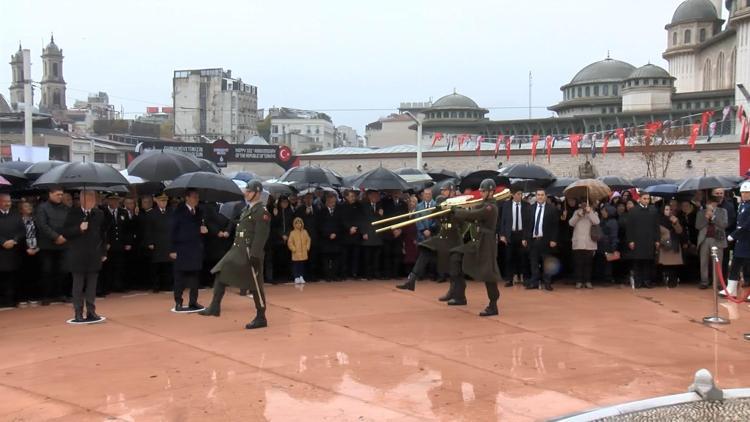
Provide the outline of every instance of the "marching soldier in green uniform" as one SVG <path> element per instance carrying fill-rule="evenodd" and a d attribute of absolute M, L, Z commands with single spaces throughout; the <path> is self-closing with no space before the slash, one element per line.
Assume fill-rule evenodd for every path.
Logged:
<path fill-rule="evenodd" d="M 450 260 L 451 270 L 451 282 L 455 284 L 452 299 L 448 301 L 448 305 L 457 306 L 466 305 L 465 291 L 466 287 L 464 274 L 470 276 L 473 280 L 485 282 L 490 304 L 478 315 L 483 316 L 498 315 L 497 301 L 500 295 L 497 283 L 502 281 L 497 261 L 497 251 L 496 230 L 498 211 L 496 200 L 493 196 L 496 186 L 494 180 L 486 179 L 481 182 L 479 189 L 482 195 L 482 202 L 470 210 L 453 207 L 453 222 L 467 222 L 476 224 L 477 233 L 473 240 L 451 250 Z"/>
<path fill-rule="evenodd" d="M 254 320 L 246 325 L 245 329 L 253 329 L 267 327 L 267 322 L 265 314 L 266 306 L 266 300 L 263 287 L 263 271 L 264 249 L 270 230 L 270 217 L 261 198 L 262 186 L 260 182 L 256 180 L 248 183 L 244 194 L 247 205 L 243 211 L 237 224 L 233 245 L 210 272 L 217 273 L 214 284 L 213 293 L 213 298 L 209 307 L 198 313 L 205 316 L 219 316 L 221 302 L 227 286 L 232 286 L 242 289 L 248 289 L 252 290 L 257 314 Z"/>
<path fill-rule="evenodd" d="M 437 235 L 425 240 L 419 244 L 419 254 L 416 262 L 405 283 L 396 286 L 398 289 L 414 291 L 417 279 L 424 277 L 429 261 L 436 256 L 437 270 L 438 274 L 449 274 L 449 256 L 451 249 L 455 248 L 463 244 L 463 237 L 462 224 L 455 223 L 450 213 L 439 217 L 439 229 Z M 437 204 L 435 212 L 441 211 L 443 202 L 453 196 L 455 186 L 449 182 L 441 188 L 441 195 L 437 199 Z M 450 285 L 448 292 L 438 299 L 441 301 L 449 301 L 452 297 L 454 286 L 452 279 Z"/>

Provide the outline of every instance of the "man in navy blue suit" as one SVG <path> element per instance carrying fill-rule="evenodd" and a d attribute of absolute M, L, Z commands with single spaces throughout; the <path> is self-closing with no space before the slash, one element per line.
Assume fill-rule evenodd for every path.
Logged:
<path fill-rule="evenodd" d="M 198 209 L 199 195 L 197 191 L 187 191 L 184 202 L 178 205 L 173 215 L 171 229 L 171 249 L 170 256 L 174 261 L 174 295 L 176 311 L 196 311 L 204 308 L 197 302 L 200 274 L 204 258 L 203 237 L 209 232 L 203 221 L 202 212 Z M 183 293 L 185 288 L 190 288 L 188 308 L 183 307 Z"/>

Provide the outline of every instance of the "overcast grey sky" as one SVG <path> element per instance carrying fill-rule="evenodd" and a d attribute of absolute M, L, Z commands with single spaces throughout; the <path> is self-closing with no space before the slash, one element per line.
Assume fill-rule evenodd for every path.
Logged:
<path fill-rule="evenodd" d="M 41 50 L 52 32 L 65 55 L 64 76 L 68 85 L 67 100 L 84 99 L 88 92 L 106 91 L 115 105 L 124 107 L 128 118 L 143 113 L 148 105 L 171 106 L 171 76 L 174 69 L 222 67 L 259 88 L 259 107 L 283 106 L 315 110 L 376 109 L 367 111 L 329 111 L 336 125 L 351 125 L 362 135 L 366 124 L 398 107 L 400 102 L 434 100 L 456 89 L 486 107 L 523 107 L 515 110 L 491 110 L 491 119 L 527 116 L 529 71 L 534 72 L 533 106 L 545 107 L 560 100 L 559 87 L 568 82 L 585 65 L 605 58 L 609 49 L 612 57 L 640 66 L 649 62 L 667 67 L 661 56 L 668 38 L 664 29 L 681 0 L 503 0 L 445 1 L 441 0 L 315 1 L 176 1 L 2 0 L 3 23 L 0 27 L 0 50 L 6 59 L 0 69 L 0 90 L 7 99 L 11 79 L 10 58 L 20 43 L 32 50 L 33 79 L 41 80 Z M 545 108 L 534 108 L 534 117 L 552 116 Z"/>

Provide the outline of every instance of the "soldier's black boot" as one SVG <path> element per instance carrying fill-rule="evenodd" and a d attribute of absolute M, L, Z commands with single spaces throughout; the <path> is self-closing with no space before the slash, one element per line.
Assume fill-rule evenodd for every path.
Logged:
<path fill-rule="evenodd" d="M 253 321 L 252 321 L 245 326 L 246 329 L 255 329 L 267 327 L 267 321 L 265 315 L 265 309 L 257 310 L 256 316 Z"/>
<path fill-rule="evenodd" d="M 462 306 L 467 304 L 465 293 L 466 286 L 465 281 L 461 276 L 455 275 L 451 277 L 451 299 L 447 301 L 447 305 L 452 306 Z"/>
<path fill-rule="evenodd" d="M 410 272 L 407 279 L 406 283 L 399 285 L 395 287 L 402 290 L 407 290 L 414 291 L 417 277 L 413 272 Z"/>
<path fill-rule="evenodd" d="M 75 315 L 73 321 L 73 322 L 80 323 L 85 322 L 85 320 L 83 316 L 83 312 L 82 308 L 78 308 L 80 309 L 75 309 Z"/>
<path fill-rule="evenodd" d="M 217 281 L 214 282 L 213 295 L 212 300 L 209 306 L 198 312 L 199 315 L 206 316 L 211 316 L 220 317 L 220 312 L 221 302 L 225 293 L 226 285 Z"/>
<path fill-rule="evenodd" d="M 453 281 L 449 281 L 449 288 L 447 292 L 442 296 L 437 299 L 442 302 L 446 302 L 452 299 L 454 290 L 454 285 Z"/>
<path fill-rule="evenodd" d="M 497 301 L 491 301 L 487 307 L 482 311 L 479 314 L 479 316 L 484 317 L 498 315 Z"/>

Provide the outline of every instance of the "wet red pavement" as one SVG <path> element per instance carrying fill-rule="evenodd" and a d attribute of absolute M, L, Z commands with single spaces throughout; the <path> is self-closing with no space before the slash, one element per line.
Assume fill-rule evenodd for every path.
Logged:
<path fill-rule="evenodd" d="M 647 397 L 685 392 L 695 370 L 705 367 L 714 373 L 721 388 L 750 387 L 750 344 L 742 339 L 743 332 L 750 332 L 750 308 L 744 304 L 732 309 L 732 325 L 710 328 L 698 322 L 711 311 L 710 293 L 690 286 L 637 291 L 615 287 L 578 290 L 563 286 L 550 293 L 503 287 L 500 317 L 482 319 L 476 315 L 486 304 L 483 285 L 470 283 L 468 307 L 451 308 L 435 300 L 448 286 L 425 281 L 417 286 L 416 293 L 397 291 L 390 282 L 309 283 L 301 290 L 291 285 L 268 286 L 269 328 L 250 332 L 242 328 L 251 318 L 252 300 L 228 293 L 221 318 L 171 313 L 171 294 L 114 295 L 99 301 L 97 310 L 109 319 L 103 324 L 76 327 L 63 322 L 72 316 L 68 305 L 0 311 L 0 420 L 25 421 L 160 421 L 390 421 L 442 420 L 447 421 L 532 421 Z M 210 291 L 201 291 L 201 303 L 210 302 Z"/>

